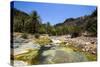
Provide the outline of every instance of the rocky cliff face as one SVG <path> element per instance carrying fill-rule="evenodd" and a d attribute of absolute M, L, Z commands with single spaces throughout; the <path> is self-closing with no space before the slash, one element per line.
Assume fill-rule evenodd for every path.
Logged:
<path fill-rule="evenodd" d="M 71 27 L 74 27 L 74 30 L 76 30 L 77 31 L 78 29 L 82 29 L 78 31 L 78 33 L 83 33 L 86 32 L 86 31 L 91 34 L 91 36 L 96 36 L 97 35 L 97 9 L 91 15 L 83 16 L 77 18 L 70 18 L 65 20 L 64 22 L 56 24 L 55 27 L 64 27 L 65 26 L 65 27 L 68 27 L 71 28 Z M 77 28 L 78 27 L 78 28 Z M 76 28 L 76 29 L 75 29 Z"/>
<path fill-rule="evenodd" d="M 97 15 L 92 17 L 91 15 L 87 16 L 86 16 L 75 18 L 76 19 L 72 18 L 67 19 L 62 23 L 57 24 L 54 26 L 60 26 L 64 25 L 69 26 L 84 26 L 91 20 L 97 20 Z"/>

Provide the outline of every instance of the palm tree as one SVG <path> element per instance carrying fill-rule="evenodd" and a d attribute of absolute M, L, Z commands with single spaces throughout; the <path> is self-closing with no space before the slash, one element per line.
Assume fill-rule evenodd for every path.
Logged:
<path fill-rule="evenodd" d="M 32 25 L 33 25 L 32 29 L 33 33 L 38 33 L 39 28 L 40 24 L 41 23 L 40 18 L 36 11 L 33 11 L 30 18 L 31 20 Z"/>
<path fill-rule="evenodd" d="M 27 20 L 26 24 L 26 28 L 29 33 L 38 33 L 41 22 L 41 21 L 40 17 L 36 11 L 34 11 L 30 14 L 30 18 Z"/>

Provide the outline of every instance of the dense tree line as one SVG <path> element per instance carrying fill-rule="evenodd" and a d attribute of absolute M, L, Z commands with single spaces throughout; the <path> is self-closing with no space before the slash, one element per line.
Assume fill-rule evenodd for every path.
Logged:
<path fill-rule="evenodd" d="M 40 34 L 44 34 L 55 35 L 65 35 L 71 33 L 75 33 L 73 32 L 79 33 L 83 31 L 82 29 L 83 29 L 81 26 L 76 26 L 78 25 L 74 26 L 76 25 L 71 25 L 67 26 L 63 24 L 58 24 L 58 26 L 54 25 L 54 26 L 49 23 L 51 22 L 48 22 L 44 24 L 42 22 L 40 17 L 37 12 L 38 11 L 34 11 L 30 14 L 28 14 L 26 13 L 21 11 L 14 8 L 12 10 L 12 15 L 14 20 L 13 21 L 13 31 L 16 32 L 21 32 L 25 33 L 38 34 L 36 33 Z M 98 11 L 94 11 L 91 15 L 87 20 L 88 20 L 87 24 L 85 25 L 84 30 L 86 30 L 92 33 L 97 34 L 97 19 L 96 19 L 97 13 L 96 12 Z M 66 22 L 74 21 L 76 19 L 70 18 L 72 19 L 67 19 Z M 91 19 L 91 17 L 96 17 L 96 18 Z"/>

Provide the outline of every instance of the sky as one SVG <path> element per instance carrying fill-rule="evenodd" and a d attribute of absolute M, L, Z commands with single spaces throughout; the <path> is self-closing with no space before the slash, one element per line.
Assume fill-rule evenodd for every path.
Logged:
<path fill-rule="evenodd" d="M 18 1 L 14 1 L 14 8 L 15 8 L 21 11 L 25 12 L 29 14 L 31 14 L 31 12 L 35 10 L 35 12 L 36 10 L 42 20 L 42 23 L 45 23 L 50 22 L 51 26 L 52 25 L 63 22 L 65 19 L 70 18 L 76 18 L 81 16 L 90 15 L 96 8 L 96 6 L 92 6 L 80 5 L 64 4 L 58 4 L 50 3 L 46 3 L 32 2 L 28 2 Z"/>

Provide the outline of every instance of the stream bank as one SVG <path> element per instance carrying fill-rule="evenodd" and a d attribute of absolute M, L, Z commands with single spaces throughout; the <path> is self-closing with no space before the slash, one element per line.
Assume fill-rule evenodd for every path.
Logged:
<path fill-rule="evenodd" d="M 21 34 L 18 35 L 14 38 L 14 44 L 13 44 L 14 47 L 13 49 L 14 49 L 14 54 L 13 55 L 14 55 L 14 62 L 15 62 L 14 65 L 16 66 L 16 65 L 18 65 L 19 62 L 22 62 L 22 61 L 26 63 L 23 63 L 19 65 L 35 65 L 36 64 L 37 65 L 37 64 L 56 64 L 56 63 L 87 62 L 87 61 L 96 61 L 97 59 L 96 59 L 96 51 L 92 54 L 91 51 L 94 51 L 94 49 L 96 49 L 96 44 L 94 42 L 93 45 L 88 45 L 92 43 L 90 42 L 92 40 L 88 41 L 86 39 L 84 39 L 85 37 L 79 37 L 75 39 L 75 38 L 73 38 L 72 39 L 70 37 L 67 37 L 67 36 L 41 36 L 42 38 L 38 39 L 37 40 L 34 38 L 34 35 L 30 35 L 30 37 L 28 39 L 24 39 L 21 37 Z M 84 46 L 87 43 L 87 45 L 88 47 L 91 47 L 91 46 L 95 45 L 93 48 L 91 48 L 92 50 L 89 52 L 90 48 L 88 48 L 88 51 L 85 50 L 85 51 L 83 49 L 87 49 L 87 47 Z M 96 43 L 96 39 L 95 38 L 93 38 Z M 80 39 L 83 38 L 84 40 Z M 79 46 L 80 44 L 82 47 Z M 84 40 L 86 40 L 85 42 Z M 17 63 L 15 61 L 17 61 Z M 90 39 L 92 39 L 90 38 Z M 17 45 L 15 46 L 15 45 Z M 18 62 L 18 61 L 20 61 Z M 31 38 L 30 37 L 31 37 Z M 32 37 L 33 37 L 33 38 Z M 50 40 L 49 40 L 50 39 Z M 88 43 L 87 42 L 88 42 Z M 78 45 L 78 46 L 77 46 Z"/>

